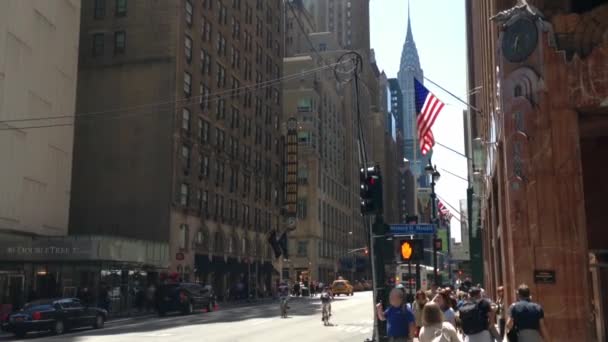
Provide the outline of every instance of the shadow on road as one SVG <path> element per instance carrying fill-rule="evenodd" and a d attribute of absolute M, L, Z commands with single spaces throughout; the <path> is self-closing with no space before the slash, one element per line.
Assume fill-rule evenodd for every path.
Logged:
<path fill-rule="evenodd" d="M 125 323 L 108 324 L 105 329 L 93 330 L 75 330 L 60 336 L 55 336 L 49 333 L 28 334 L 26 339 L 6 338 L 0 338 L 0 341 L 34 341 L 54 337 L 52 341 L 82 341 L 84 337 L 103 336 L 108 336 L 137 333 L 153 333 L 174 328 L 208 324 L 237 322 L 262 318 L 279 318 L 279 300 L 273 303 L 255 306 L 233 307 L 209 313 L 196 313 L 188 316 L 178 315 L 172 316 L 135 319 Z M 303 316 L 320 315 L 321 305 L 319 298 L 293 298 L 290 302 L 290 309 L 288 313 L 288 318 Z M 336 297 L 333 301 L 346 301 L 349 297 Z"/>

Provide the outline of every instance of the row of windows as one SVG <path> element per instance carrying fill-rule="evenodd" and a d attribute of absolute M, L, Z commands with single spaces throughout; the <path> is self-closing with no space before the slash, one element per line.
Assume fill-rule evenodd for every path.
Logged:
<path fill-rule="evenodd" d="M 94 19 L 101 19 L 105 18 L 106 14 L 107 6 L 107 0 L 94 0 Z M 116 17 L 125 17 L 127 14 L 127 0 L 114 0 L 115 8 L 114 13 Z"/>
<path fill-rule="evenodd" d="M 273 131 L 265 130 L 261 124 L 252 125 L 252 119 L 248 117 L 244 117 L 242 121 L 242 138 L 248 138 L 253 134 L 254 137 L 253 142 L 255 146 L 263 145 L 265 151 L 272 152 L 274 145 L 275 153 L 279 153 L 279 139 L 273 135 Z M 215 132 L 215 146 L 233 155 L 238 155 L 238 149 L 239 139 L 236 137 L 228 137 L 236 143 L 232 143 L 229 139 L 230 145 L 226 147 L 225 131 L 217 126 Z M 210 143 L 209 121 L 200 118 L 198 122 L 198 141 L 203 145 Z M 182 108 L 182 118 L 181 128 L 188 137 L 192 134 L 191 121 L 192 114 L 189 108 Z M 239 130 L 241 127 L 241 114 L 237 107 L 232 107 L 229 123 L 229 127 L 234 130 Z M 278 114 L 271 115 L 270 110 L 266 110 L 266 115 L 265 124 L 270 125 L 272 120 L 276 132 L 279 123 Z M 225 100 L 222 99 L 217 102 L 217 120 L 225 120 Z M 237 153 L 233 152 L 234 145 Z"/>
<path fill-rule="evenodd" d="M 179 204 L 184 207 L 192 207 L 196 209 L 198 213 L 216 221 L 239 223 L 247 226 L 253 225 L 256 230 L 267 231 L 270 229 L 272 214 L 269 210 L 265 210 L 260 208 L 251 207 L 247 204 L 234 199 L 227 198 L 218 193 L 213 194 L 206 190 L 198 188 L 193 191 L 188 183 L 181 183 L 179 190 Z"/>
<path fill-rule="evenodd" d="M 92 39 L 92 56 L 103 56 L 105 53 L 105 33 L 94 33 Z M 118 31 L 114 33 L 113 39 L 114 37 L 113 46 L 114 46 L 113 53 L 116 55 L 120 54 L 124 54 L 126 47 L 126 31 Z"/>

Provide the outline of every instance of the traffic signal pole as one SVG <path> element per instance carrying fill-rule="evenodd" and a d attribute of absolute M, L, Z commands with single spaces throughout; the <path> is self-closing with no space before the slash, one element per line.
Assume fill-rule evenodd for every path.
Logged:
<path fill-rule="evenodd" d="M 387 229 L 381 214 L 377 214 L 375 217 L 375 221 L 370 230 L 371 260 L 372 272 L 374 309 L 374 333 L 371 341 L 382 342 L 388 340 L 385 335 L 386 329 L 386 322 L 378 320 L 376 313 L 376 309 L 375 305 L 378 303 L 382 303 L 385 309 L 388 307 L 387 298 L 386 278 L 384 265 L 385 261 L 382 249 L 386 238 Z"/>

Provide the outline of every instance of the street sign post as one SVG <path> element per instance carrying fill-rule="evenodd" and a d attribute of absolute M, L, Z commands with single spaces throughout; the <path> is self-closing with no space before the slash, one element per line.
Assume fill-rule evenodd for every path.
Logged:
<path fill-rule="evenodd" d="M 390 233 L 395 234 L 409 235 L 424 234 L 429 234 L 431 235 L 435 233 L 435 226 L 431 224 L 394 224 L 390 226 Z"/>

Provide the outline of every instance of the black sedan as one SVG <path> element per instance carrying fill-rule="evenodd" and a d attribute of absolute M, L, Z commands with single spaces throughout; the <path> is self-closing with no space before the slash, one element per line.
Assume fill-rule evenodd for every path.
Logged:
<path fill-rule="evenodd" d="M 214 309 L 215 299 L 211 286 L 204 286 L 194 283 L 172 283 L 163 285 L 159 288 L 158 295 L 158 312 L 161 317 L 170 312 L 179 312 L 183 314 L 191 314 L 196 310 L 205 310 L 209 312 Z"/>
<path fill-rule="evenodd" d="M 50 331 L 55 334 L 61 334 L 70 329 L 84 327 L 92 327 L 98 329 L 103 327 L 107 316 L 107 311 L 94 307 L 85 307 L 78 299 L 70 298 L 61 299 L 41 300 L 26 304 L 22 310 L 10 314 L 6 322 L 3 322 L 2 327 L 3 330 L 14 333 L 17 337 L 24 337 L 28 332 L 41 331 Z"/>

